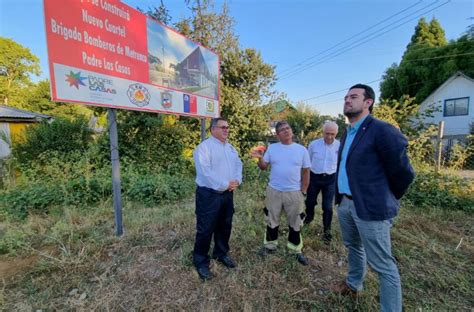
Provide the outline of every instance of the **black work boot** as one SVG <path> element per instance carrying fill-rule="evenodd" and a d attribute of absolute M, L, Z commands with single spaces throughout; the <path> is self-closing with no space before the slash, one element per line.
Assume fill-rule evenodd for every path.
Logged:
<path fill-rule="evenodd" d="M 296 254 L 296 258 L 299 263 L 305 266 L 309 265 L 309 261 L 308 260 L 304 255 L 302 252 Z"/>

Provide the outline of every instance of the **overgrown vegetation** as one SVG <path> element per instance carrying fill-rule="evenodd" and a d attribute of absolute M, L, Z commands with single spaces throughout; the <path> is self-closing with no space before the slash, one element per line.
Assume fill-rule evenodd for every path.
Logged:
<path fill-rule="evenodd" d="M 235 197 L 236 211 L 231 245 L 233 255 L 240 264 L 237 270 L 229 271 L 214 263 L 212 270 L 219 276 L 209 283 L 200 283 L 190 258 L 194 237 L 194 171 L 192 151 L 199 141 L 200 125 L 198 120 L 181 117 L 122 111 L 118 115 L 118 123 L 125 236 L 114 238 L 114 219 L 111 198 L 110 150 L 103 109 L 49 102 L 48 82 L 31 83 L 28 74 L 39 74 L 38 60 L 27 49 L 2 38 L 1 47 L 10 47 L 9 54 L 28 66 L 17 66 L 17 62 L 2 62 L 0 94 L 9 105 L 55 116 L 55 121 L 28 128 L 23 139 L 14 142 L 14 156 L 1 162 L 0 215 L 0 274 L 4 279 L 0 294 L 0 303 L 7 310 L 110 310 L 115 311 L 144 310 L 378 310 L 376 274 L 369 272 L 365 293 L 356 301 L 331 295 L 326 288 L 330 283 L 342 278 L 347 270 L 346 251 L 342 244 L 335 219 L 335 242 L 327 248 L 320 238 L 321 227 L 313 225 L 303 230 L 305 252 L 311 260 L 310 267 L 302 267 L 282 249 L 264 261 L 255 255 L 263 240 L 264 224 L 262 214 L 264 189 L 268 180 L 268 172 L 262 172 L 248 156 L 249 148 L 268 135 L 268 120 L 271 116 L 266 103 L 278 97 L 271 89 L 276 79 L 273 66 L 265 63 L 258 50 L 241 47 L 226 5 L 218 14 L 209 10 L 208 2 L 188 1 L 192 16 L 174 22 L 164 6 L 150 9 L 147 13 L 221 54 L 221 92 L 222 114 L 232 126 L 230 140 L 244 160 L 244 182 Z M 415 93 L 404 92 L 386 98 L 374 109 L 374 115 L 397 126 L 409 139 L 409 154 L 417 172 L 416 179 L 402 203 L 402 208 L 393 230 L 393 249 L 401 270 L 406 310 L 469 310 L 474 304 L 472 297 L 473 265 L 473 180 L 460 178 L 450 173 L 433 173 L 434 148 L 430 139 L 435 133 L 434 127 L 421 124 Z M 286 115 L 299 141 L 305 144 L 319 135 L 326 117 L 302 104 Z M 450 157 L 452 169 L 470 157 L 462 148 Z M 418 33 L 409 46 L 408 58 L 422 36 Z M 434 38 L 442 39 L 437 47 L 446 45 L 434 22 Z M 340 116 L 335 119 L 343 133 L 344 118 Z M 397 80 L 402 72 L 403 63 L 397 70 Z M 281 239 L 288 235 L 282 225 Z M 91 115 L 99 122 L 90 123 Z M 6 89 L 6 80 L 12 84 Z"/>
<path fill-rule="evenodd" d="M 334 242 L 329 248 L 322 243 L 320 225 L 313 225 L 303 230 L 306 255 L 312 260 L 309 267 L 300 266 L 283 248 L 263 261 L 255 254 L 263 241 L 262 200 L 252 189 L 253 185 L 237 192 L 233 232 L 231 240 L 232 254 L 240 265 L 236 270 L 229 270 L 214 262 L 211 269 L 217 276 L 213 281 L 202 283 L 195 272 L 190 257 L 194 239 L 194 203 L 192 199 L 149 207 L 130 202 L 125 202 L 124 213 L 125 237 L 116 239 L 113 234 L 113 214 L 109 201 L 86 208 L 66 206 L 62 213 L 54 213 L 47 217 L 35 215 L 28 218 L 25 223 L 9 224 L 1 241 L 0 248 L 9 250 L 15 258 L 16 266 L 10 264 L 9 269 L 2 272 L 6 284 L 1 291 L 2 304 L 6 310 L 25 310 L 38 309 L 49 310 L 80 309 L 85 310 L 104 309 L 123 311 L 138 309 L 164 310 L 277 310 L 378 310 L 377 275 L 370 271 L 361 297 L 357 300 L 331 295 L 328 290 L 329 284 L 344 277 L 347 267 L 346 252 L 342 243 L 336 220 Z M 393 229 L 393 252 L 399 263 L 404 291 L 404 306 L 405 310 L 469 311 L 474 303 L 470 294 L 473 275 L 472 215 L 465 212 L 412 206 L 405 203 Z M 286 234 L 283 228 L 280 240 L 285 241 Z M 5 267 L 8 260 L 2 257 L 0 263 Z"/>

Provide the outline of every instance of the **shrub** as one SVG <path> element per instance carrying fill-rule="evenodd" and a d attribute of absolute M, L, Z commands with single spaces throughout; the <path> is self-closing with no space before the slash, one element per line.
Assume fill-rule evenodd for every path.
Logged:
<path fill-rule="evenodd" d="M 53 158 L 51 164 L 42 170 L 42 175 L 34 171 L 35 167 L 29 170 L 23 182 L 9 188 L 0 193 L 0 212 L 9 217 L 20 220 L 25 219 L 30 213 L 39 214 L 49 213 L 51 207 L 63 205 L 86 206 L 111 198 L 112 192 L 112 186 L 110 168 L 103 168 L 99 169 L 88 167 L 86 162 L 76 165 L 66 163 L 54 165 L 57 159 Z M 189 176 L 164 174 L 151 172 L 147 172 L 145 167 L 131 165 L 122 169 L 122 196 L 128 200 L 140 202 L 149 205 L 179 200 L 192 194 L 195 188 L 193 178 Z"/>
<path fill-rule="evenodd" d="M 40 181 L 36 181 L 35 183 L 24 185 L 20 185 L 12 189 L 0 193 L 0 208 L 6 215 L 15 219 L 25 219 L 29 213 L 33 212 L 36 213 L 47 213 L 50 206 L 60 203 L 64 197 L 64 193 L 59 185 L 55 184 L 44 183 Z"/>
<path fill-rule="evenodd" d="M 88 147 L 92 139 L 92 134 L 87 125 L 87 121 L 82 117 L 72 121 L 59 118 L 50 123 L 44 122 L 38 125 L 27 128 L 24 140 L 13 145 L 13 153 L 16 159 L 22 164 L 28 164 L 37 159 L 38 156 L 44 152 L 55 151 L 61 154 L 67 154 L 75 151 L 84 152 Z"/>
<path fill-rule="evenodd" d="M 408 200 L 415 206 L 433 208 L 452 209 L 463 210 L 472 213 L 474 212 L 474 198 L 472 195 L 474 192 L 474 183 L 470 180 L 453 175 L 445 174 L 437 174 L 432 171 L 419 171 L 414 181 L 405 197 Z"/>
<path fill-rule="evenodd" d="M 95 203 L 106 199 L 112 195 L 112 183 L 110 175 L 105 176 L 104 172 L 99 172 L 91 177 L 80 177 L 69 181 L 64 185 L 66 195 L 63 202 L 67 205 L 73 204 L 74 205 L 81 205 Z"/>
<path fill-rule="evenodd" d="M 269 174 L 269 170 L 263 171 L 257 166 L 257 162 L 253 159 L 243 159 L 243 186 L 245 190 L 249 190 L 256 198 L 265 198 L 265 191 L 268 181 Z"/>
<path fill-rule="evenodd" d="M 123 195 L 129 200 L 143 203 L 147 205 L 151 205 L 178 200 L 186 197 L 193 193 L 195 187 L 193 179 L 191 177 L 181 176 L 175 176 L 164 174 L 153 174 L 155 173 L 141 174 L 134 173 L 123 181 Z"/>
<path fill-rule="evenodd" d="M 191 166 L 191 162 L 189 158 L 185 156 L 185 150 L 194 148 L 197 142 L 198 137 L 193 125 L 183 123 L 173 116 L 165 116 L 128 111 L 130 112 L 120 112 L 118 125 L 119 137 L 120 158 L 131 160 L 133 163 L 146 164 L 148 169 L 164 171 L 170 174 L 181 174 L 189 172 Z M 108 133 L 99 139 L 99 149 L 102 153 L 102 158 L 106 159 L 110 158 Z"/>
<path fill-rule="evenodd" d="M 0 254 L 6 254 L 14 251 L 26 246 L 28 246 L 28 242 L 27 235 L 22 229 L 11 228 L 6 230 L 0 238 Z"/>

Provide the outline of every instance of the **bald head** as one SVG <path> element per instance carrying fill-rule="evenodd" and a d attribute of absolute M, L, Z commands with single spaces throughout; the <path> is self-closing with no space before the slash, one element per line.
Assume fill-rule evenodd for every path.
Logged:
<path fill-rule="evenodd" d="M 332 144 L 334 141 L 338 132 L 338 124 L 332 121 L 326 121 L 323 126 L 323 137 L 326 144 Z"/>

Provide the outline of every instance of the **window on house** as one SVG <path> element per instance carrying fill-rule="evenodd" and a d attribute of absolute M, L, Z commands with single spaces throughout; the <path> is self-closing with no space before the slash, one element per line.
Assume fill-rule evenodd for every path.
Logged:
<path fill-rule="evenodd" d="M 450 99 L 445 100 L 444 107 L 444 116 L 453 116 L 468 115 L 469 100 L 469 96 L 464 98 Z"/>

